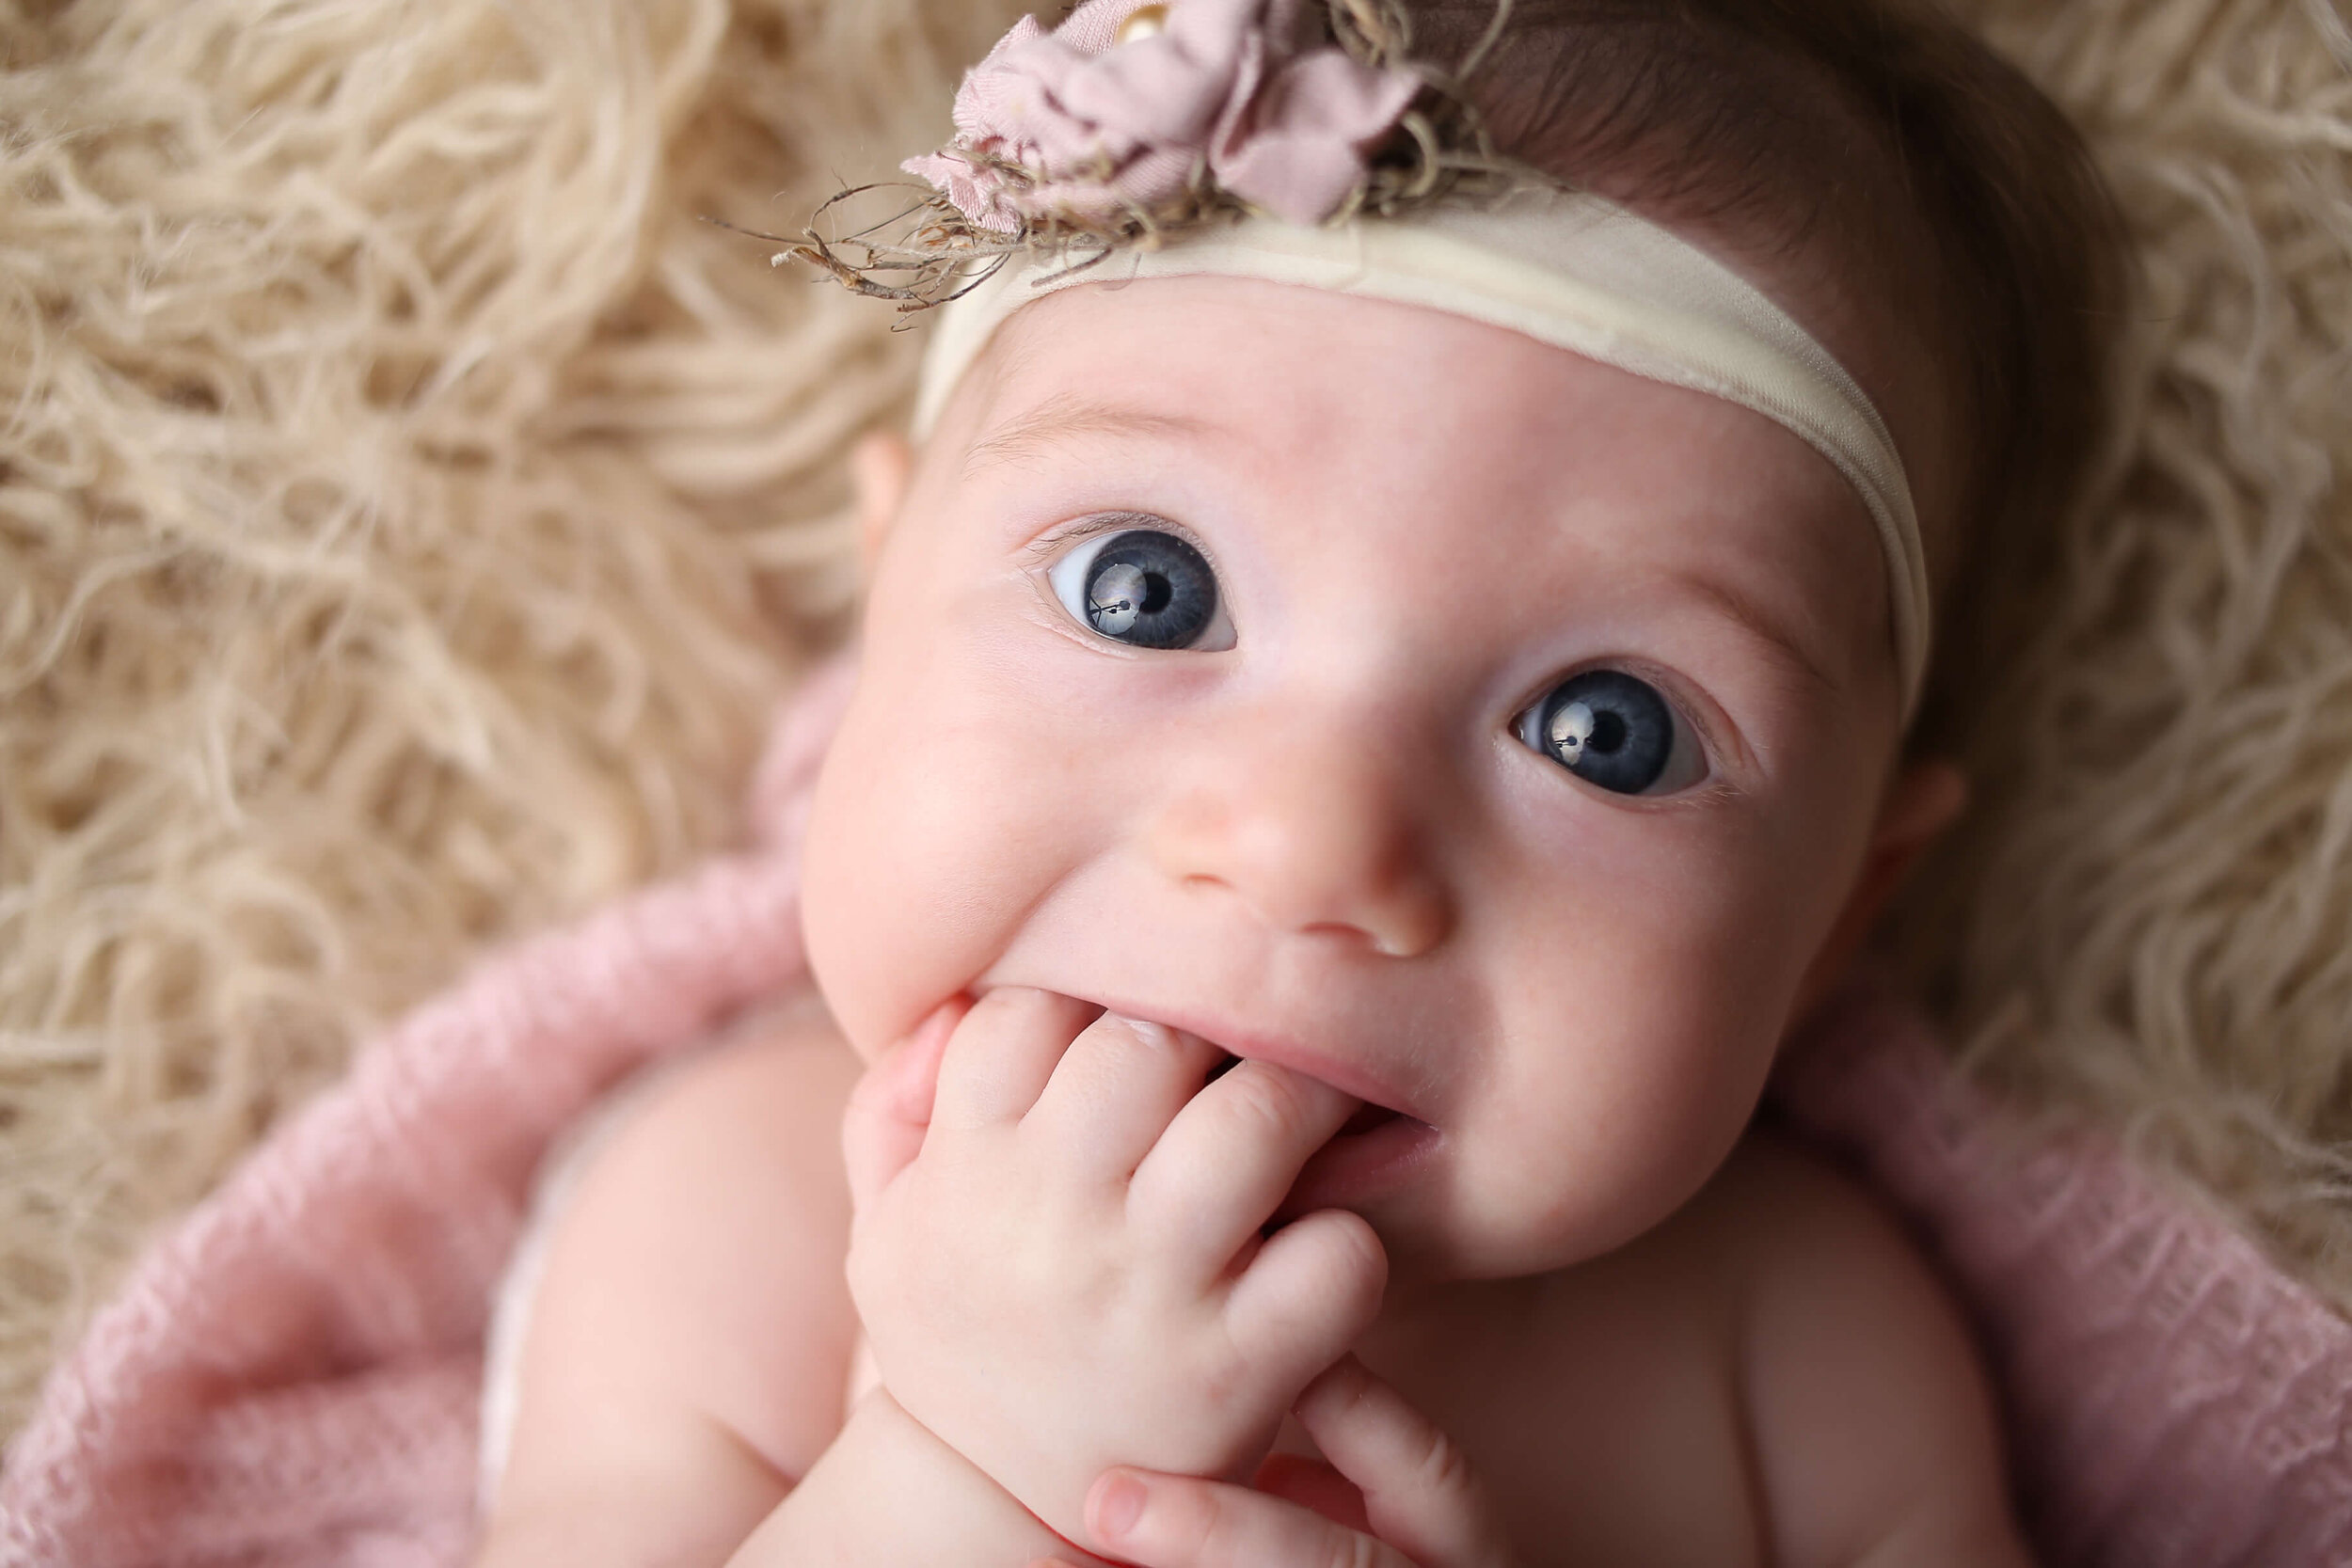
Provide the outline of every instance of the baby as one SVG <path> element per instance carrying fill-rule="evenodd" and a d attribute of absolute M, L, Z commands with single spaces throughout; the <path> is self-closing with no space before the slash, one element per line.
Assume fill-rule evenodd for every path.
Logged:
<path fill-rule="evenodd" d="M 919 165 L 955 201 L 947 248 L 1006 261 L 941 313 L 914 448 L 881 438 L 858 453 L 869 596 L 854 691 L 806 828 L 803 923 L 825 1008 L 721 1043 L 644 1088 L 581 1160 L 549 1234 L 518 1355 L 518 1403 L 481 1564 L 1139 1563 L 1158 1567 L 2021 1563 L 1985 1385 L 1956 1311 L 1893 1224 L 1822 1162 L 1753 1119 L 1773 1057 L 1963 798 L 1955 770 L 1907 746 L 1938 591 L 2004 520 L 2056 502 L 2092 406 L 2097 183 L 2056 113 L 1947 22 L 1886 1 L 1362 5 L 1089 0 L 1054 34 L 1025 23 L 966 86 L 958 144 Z"/>

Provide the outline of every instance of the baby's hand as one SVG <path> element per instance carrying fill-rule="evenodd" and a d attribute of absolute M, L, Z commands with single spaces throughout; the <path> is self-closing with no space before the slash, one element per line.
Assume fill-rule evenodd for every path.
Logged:
<path fill-rule="evenodd" d="M 1343 1124 L 1357 1101 L 1313 1078 L 1249 1060 L 1202 1088 L 1217 1053 L 1199 1040 L 1040 990 L 997 990 L 958 1021 L 937 1019 L 875 1068 L 852 1097 L 844 1133 L 855 1207 L 849 1279 L 885 1386 L 910 1414 L 982 1469 L 1065 1538 L 1083 1541 L 1088 1487 L 1116 1465 L 1239 1481 L 1264 1457 L 1285 1409 L 1373 1321 L 1385 1282 L 1386 1259 L 1370 1227 L 1356 1214 L 1327 1210 L 1292 1222 L 1262 1243 L 1259 1233 L 1308 1158 Z M 928 1059 L 937 1053 L 936 1089 L 921 1130 Z"/>
<path fill-rule="evenodd" d="M 1184 1476 L 1115 1469 L 1100 1479 L 1089 1497 L 1089 1540 L 1103 1554 L 1149 1568 L 1295 1568 L 1303 1564 L 1348 1564 L 1365 1568 L 1510 1568 L 1516 1560 L 1499 1513 L 1453 1441 L 1350 1355 L 1313 1382 L 1295 1405 L 1301 1423 L 1332 1463 L 1330 1467 L 1303 1465 L 1281 1480 L 1262 1474 L 1261 1491 Z M 1051 1560 L 1031 1568 L 1071 1568 Z"/>

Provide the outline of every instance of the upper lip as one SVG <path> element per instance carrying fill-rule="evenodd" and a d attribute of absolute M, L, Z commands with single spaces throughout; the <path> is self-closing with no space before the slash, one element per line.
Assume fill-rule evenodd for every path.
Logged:
<path fill-rule="evenodd" d="M 1083 998 L 1121 1016 L 1152 1021 L 1197 1037 L 1234 1056 L 1265 1062 L 1312 1076 L 1363 1101 L 1426 1122 L 1401 1087 L 1359 1065 L 1328 1055 L 1290 1037 L 1252 1030 L 1186 1010 L 1140 1006 L 1097 998 Z"/>

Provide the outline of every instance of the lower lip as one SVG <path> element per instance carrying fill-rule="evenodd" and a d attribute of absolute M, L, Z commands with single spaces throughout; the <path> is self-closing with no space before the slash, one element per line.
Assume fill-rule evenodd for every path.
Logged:
<path fill-rule="evenodd" d="M 1430 1125 L 1400 1115 L 1365 1132 L 1333 1138 L 1307 1162 L 1278 1212 L 1276 1220 L 1284 1220 L 1319 1210 L 1362 1203 L 1396 1186 L 1433 1153 L 1439 1140 L 1438 1131 Z"/>

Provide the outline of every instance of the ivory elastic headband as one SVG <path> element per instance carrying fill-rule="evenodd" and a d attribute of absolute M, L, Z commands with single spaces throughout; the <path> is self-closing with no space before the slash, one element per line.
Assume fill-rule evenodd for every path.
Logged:
<path fill-rule="evenodd" d="M 1506 328 L 1650 379 L 1702 391 L 1765 415 L 1808 442 L 1845 475 L 1869 510 L 1883 550 L 1905 721 L 1915 705 L 1929 645 L 1929 584 L 1914 504 L 1901 459 L 1881 415 L 1849 372 L 1790 316 L 1747 281 L 1679 237 L 1595 196 L 1526 190 L 1487 207 L 1442 206 L 1402 216 L 1309 228 L 1259 217 L 1175 238 L 1159 248 L 1129 247 L 1088 267 L 1043 256 L 1012 262 L 943 311 L 925 363 L 915 422 L 924 434 L 1000 325 L 1024 304 L 1066 287 L 1158 277 L 1216 276 L 1267 279 L 1434 309 Z"/>

